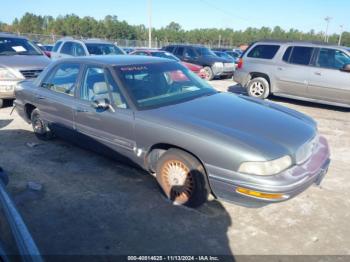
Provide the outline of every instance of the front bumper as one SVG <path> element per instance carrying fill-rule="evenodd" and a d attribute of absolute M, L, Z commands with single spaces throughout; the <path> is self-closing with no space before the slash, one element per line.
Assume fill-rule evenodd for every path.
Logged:
<path fill-rule="evenodd" d="M 22 79 L 20 80 L 8 80 L 10 81 L 2 80 L 0 82 L 0 99 L 14 99 L 15 97 L 14 91 L 16 86 L 18 82 L 24 80 Z"/>
<path fill-rule="evenodd" d="M 330 153 L 328 144 L 325 138 L 321 137 L 318 145 L 310 158 L 306 162 L 301 165 L 296 165 L 285 171 L 277 175 L 271 176 L 253 176 L 222 169 L 211 165 L 207 165 L 207 169 L 209 174 L 209 180 L 212 191 L 218 198 L 241 205 L 249 207 L 260 207 L 272 203 L 285 201 L 294 197 L 304 191 L 313 184 L 319 185 L 327 172 L 330 162 Z M 284 196 L 276 199 L 271 199 L 259 197 L 255 197 L 237 192 L 238 187 L 267 194 L 280 194 Z"/>

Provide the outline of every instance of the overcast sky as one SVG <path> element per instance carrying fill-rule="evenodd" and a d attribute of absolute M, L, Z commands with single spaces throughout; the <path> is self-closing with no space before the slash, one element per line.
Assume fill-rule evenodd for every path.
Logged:
<path fill-rule="evenodd" d="M 180 23 L 184 29 L 203 28 L 223 28 L 244 29 L 250 26 L 255 27 L 280 25 L 284 29 L 295 28 L 304 31 L 314 30 L 319 31 L 325 31 L 326 25 L 324 18 L 328 16 L 332 17 L 329 32 L 338 34 L 340 25 L 344 25 L 345 30 L 350 30 L 350 0 L 344 0 L 249 0 L 245 1 L 231 0 L 152 0 L 153 12 L 153 26 L 158 28 L 166 25 L 173 21 Z M 120 20 L 125 20 L 131 24 L 148 24 L 147 9 L 148 0 L 44 0 L 1 0 L 0 21 L 11 23 L 15 17 L 20 17 L 27 11 L 35 14 L 56 16 L 74 13 L 80 16 L 90 16 L 100 19 L 107 15 L 117 15 Z"/>

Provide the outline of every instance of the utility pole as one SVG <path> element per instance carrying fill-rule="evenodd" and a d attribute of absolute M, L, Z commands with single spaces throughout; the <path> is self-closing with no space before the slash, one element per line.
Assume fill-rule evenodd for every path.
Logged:
<path fill-rule="evenodd" d="M 342 45 L 341 44 L 343 31 L 343 25 L 340 25 L 340 36 L 339 37 L 338 46 Z"/>
<path fill-rule="evenodd" d="M 152 48 L 152 0 L 148 0 L 148 11 L 149 25 L 148 40 L 149 40 L 148 42 L 149 48 Z"/>
<path fill-rule="evenodd" d="M 221 39 L 222 37 L 220 33 L 219 38 L 219 48 L 221 48 Z"/>
<path fill-rule="evenodd" d="M 323 20 L 325 20 L 327 24 L 326 27 L 325 38 L 325 42 L 327 42 L 327 44 L 329 39 L 328 36 L 328 32 L 330 20 L 332 19 L 332 18 L 328 16 Z"/>

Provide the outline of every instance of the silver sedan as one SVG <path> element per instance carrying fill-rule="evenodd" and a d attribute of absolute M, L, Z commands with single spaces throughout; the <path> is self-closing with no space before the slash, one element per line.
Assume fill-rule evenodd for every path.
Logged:
<path fill-rule="evenodd" d="M 295 196 L 313 184 L 319 184 L 326 173 L 330 162 L 329 148 L 326 139 L 318 133 L 316 124 L 310 117 L 276 104 L 247 97 L 218 92 L 183 66 L 171 60 L 138 56 L 104 56 L 61 60 L 50 65 L 35 82 L 22 82 L 16 89 L 16 109 L 25 120 L 32 124 L 35 134 L 41 139 L 51 139 L 58 135 L 65 138 L 73 138 L 76 143 L 91 145 L 95 150 L 98 144 L 108 152 L 115 152 L 137 164 L 155 176 L 165 194 L 173 203 L 196 207 L 204 203 L 210 193 L 218 198 L 247 206 L 258 206 L 287 200 Z"/>

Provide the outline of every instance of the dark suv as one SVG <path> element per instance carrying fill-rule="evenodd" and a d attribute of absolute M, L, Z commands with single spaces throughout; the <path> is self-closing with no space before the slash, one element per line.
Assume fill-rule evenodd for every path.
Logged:
<path fill-rule="evenodd" d="M 211 80 L 215 77 L 221 76 L 232 77 L 235 69 L 235 64 L 228 60 L 221 58 L 217 56 L 208 48 L 204 46 L 198 45 L 170 45 L 162 48 L 163 50 L 172 53 L 176 56 L 182 61 L 191 63 L 199 65 L 204 67 L 205 72 L 207 80 Z"/>

